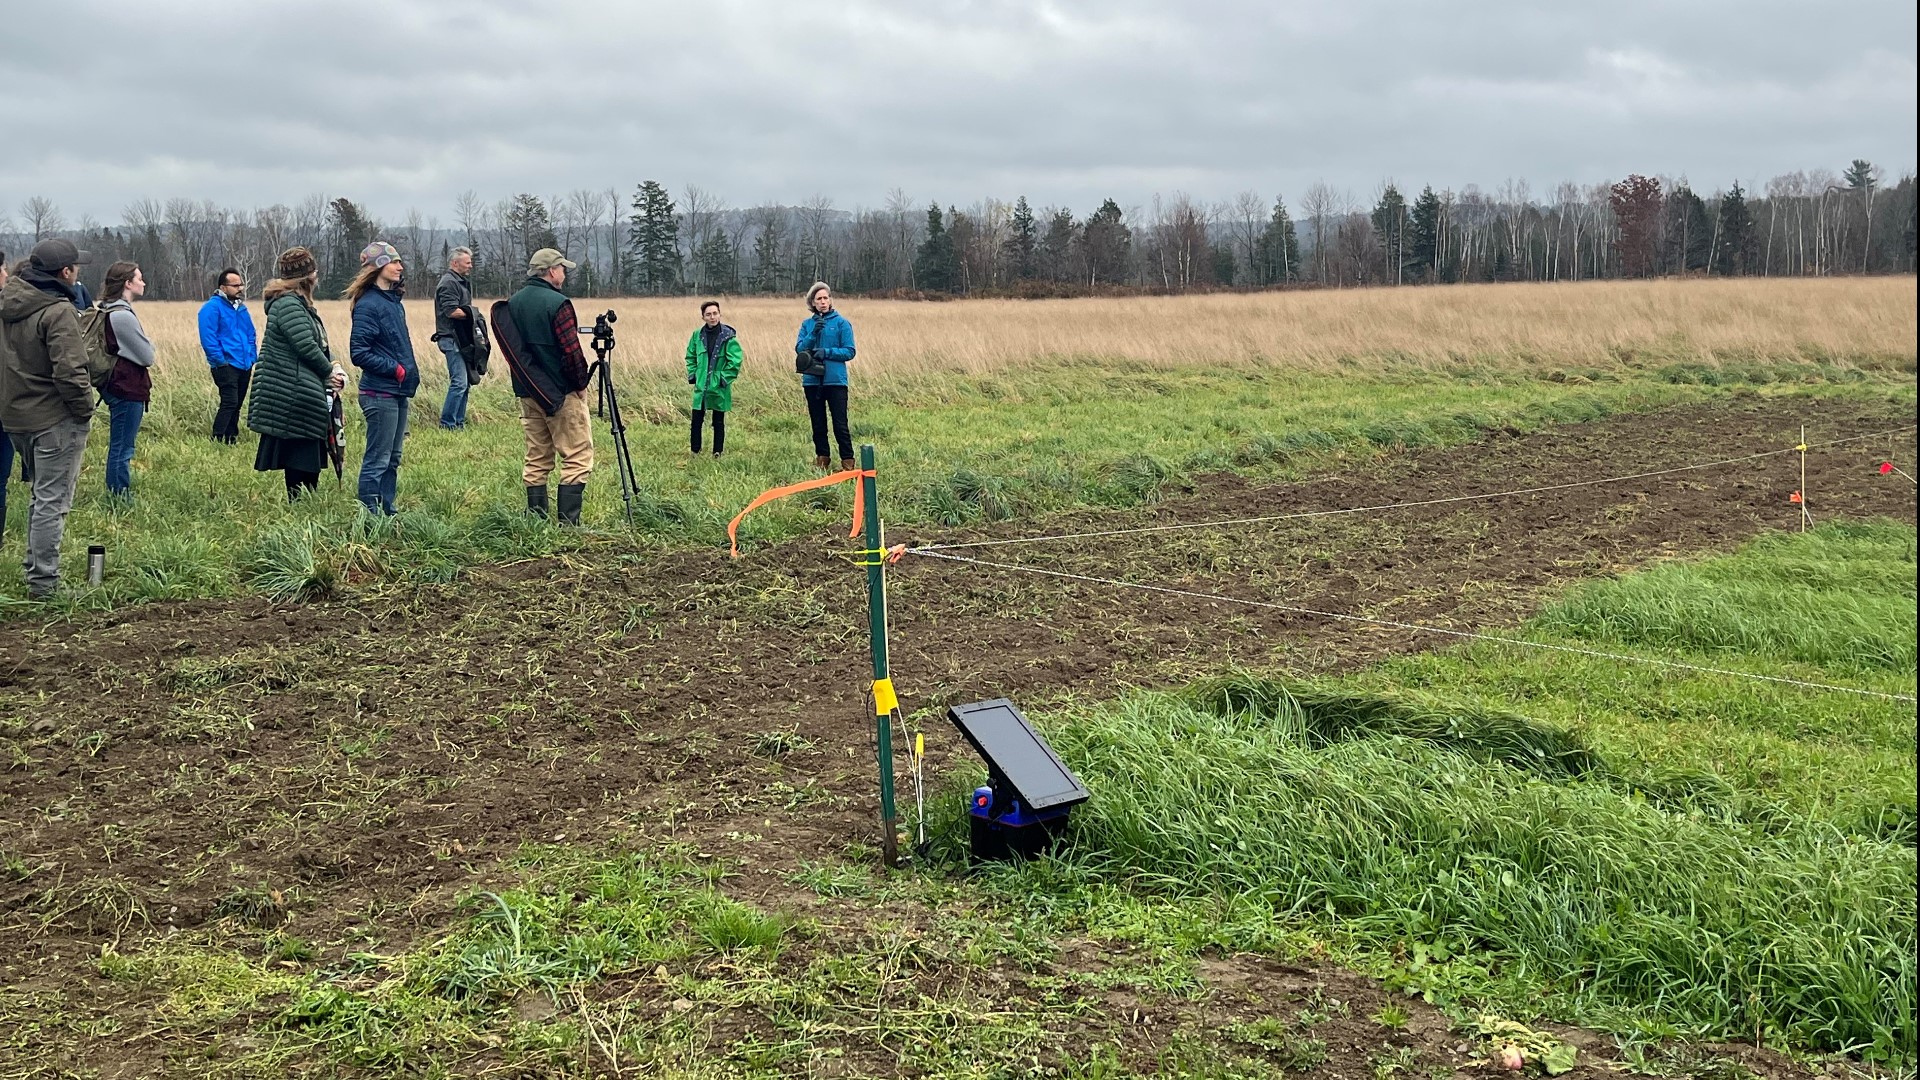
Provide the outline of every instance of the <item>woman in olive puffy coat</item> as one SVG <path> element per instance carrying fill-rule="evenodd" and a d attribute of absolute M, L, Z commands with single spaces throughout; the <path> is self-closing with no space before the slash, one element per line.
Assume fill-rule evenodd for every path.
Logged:
<path fill-rule="evenodd" d="M 276 277 L 264 290 L 266 326 L 254 371 L 247 423 L 261 437 L 254 467 L 258 471 L 284 471 L 289 501 L 315 488 L 328 459 L 327 440 L 332 421 L 331 391 L 338 391 L 346 381 L 345 371 L 332 360 L 325 329 L 311 300 L 317 280 L 317 261 L 308 249 L 299 246 L 283 253 L 277 262 Z"/>

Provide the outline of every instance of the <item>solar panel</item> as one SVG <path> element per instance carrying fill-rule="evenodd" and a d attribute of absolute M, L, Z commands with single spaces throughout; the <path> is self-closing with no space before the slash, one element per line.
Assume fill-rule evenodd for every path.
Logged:
<path fill-rule="evenodd" d="M 949 718 L 986 762 L 996 781 L 1003 780 L 1026 807 L 1035 811 L 1067 807 L 1089 800 L 1090 794 L 1012 703 L 1004 698 L 950 707 Z"/>

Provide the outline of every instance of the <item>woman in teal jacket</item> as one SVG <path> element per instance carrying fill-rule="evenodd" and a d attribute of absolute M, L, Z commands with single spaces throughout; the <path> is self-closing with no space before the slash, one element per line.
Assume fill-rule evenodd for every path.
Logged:
<path fill-rule="evenodd" d="M 713 455 L 718 458 L 724 450 L 726 414 L 731 410 L 731 386 L 741 373 L 743 354 L 735 329 L 721 322 L 720 304 L 713 299 L 701 305 L 702 326 L 694 331 L 688 342 L 685 359 L 688 382 L 695 387 L 691 407 L 691 453 L 701 453 L 703 423 L 707 413 L 712 412 L 713 432 Z"/>
<path fill-rule="evenodd" d="M 847 364 L 856 356 L 852 324 L 834 309 L 830 287 L 824 282 L 815 282 L 806 294 L 810 316 L 799 328 L 795 346 L 797 358 L 811 358 L 811 367 L 801 372 L 816 456 L 816 468 L 829 468 L 827 429 L 829 412 L 843 470 L 855 467 L 848 415 L 848 387 Z"/>

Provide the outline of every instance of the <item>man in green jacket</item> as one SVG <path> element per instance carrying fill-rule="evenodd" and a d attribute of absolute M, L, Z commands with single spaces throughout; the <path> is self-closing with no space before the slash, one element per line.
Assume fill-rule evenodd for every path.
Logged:
<path fill-rule="evenodd" d="M 0 424 L 33 473 L 25 568 L 30 598 L 48 599 L 58 586 L 60 546 L 79 475 L 97 397 L 87 371 L 86 354 L 74 302 L 79 266 L 90 258 L 65 239 L 46 239 L 34 246 L 27 269 L 9 279 L 0 292 Z"/>
<path fill-rule="evenodd" d="M 527 449 L 523 469 L 528 511 L 544 517 L 548 508 L 547 482 L 559 457 L 561 476 L 557 494 L 557 520 L 566 525 L 579 525 L 586 482 L 595 462 L 586 392 L 590 379 L 573 305 L 561 290 L 568 270 L 576 265 L 553 248 L 537 250 L 529 260 L 529 278 L 508 302 L 507 313 L 521 345 L 521 354 L 510 368 L 513 387 L 519 400 Z"/>

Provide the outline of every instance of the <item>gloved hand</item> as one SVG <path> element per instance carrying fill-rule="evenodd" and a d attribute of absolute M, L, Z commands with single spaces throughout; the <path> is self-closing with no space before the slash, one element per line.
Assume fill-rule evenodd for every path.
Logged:
<path fill-rule="evenodd" d="M 406 378 L 406 370 L 404 365 L 396 364 L 396 373 L 395 377 L 397 382 L 404 382 Z"/>

